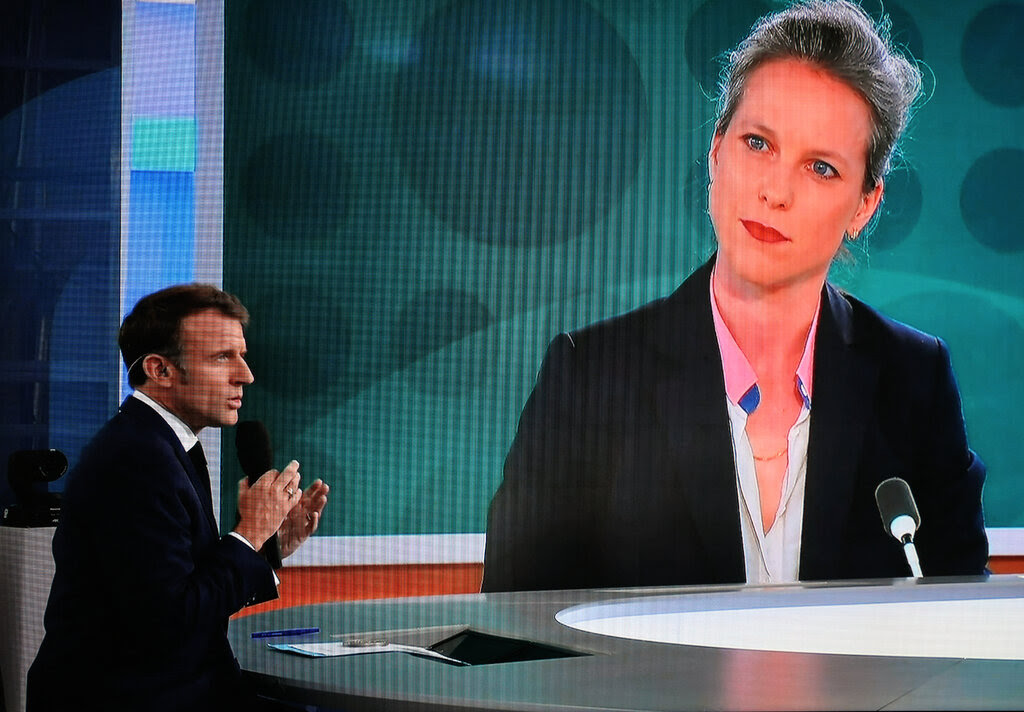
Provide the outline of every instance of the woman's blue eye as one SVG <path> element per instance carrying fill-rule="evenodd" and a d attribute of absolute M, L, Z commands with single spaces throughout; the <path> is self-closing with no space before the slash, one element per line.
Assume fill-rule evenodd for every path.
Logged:
<path fill-rule="evenodd" d="M 830 178 L 838 176 L 838 172 L 829 164 L 821 160 L 817 160 L 812 163 L 812 168 L 813 172 L 822 177 Z"/>
<path fill-rule="evenodd" d="M 765 139 L 756 135 L 748 135 L 745 139 L 749 147 L 756 151 L 761 151 L 767 149 L 767 143 Z"/>

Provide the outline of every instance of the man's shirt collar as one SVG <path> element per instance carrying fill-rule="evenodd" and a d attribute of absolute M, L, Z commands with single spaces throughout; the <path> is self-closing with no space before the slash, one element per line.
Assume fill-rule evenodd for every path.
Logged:
<path fill-rule="evenodd" d="M 143 402 L 157 412 L 170 426 L 181 443 L 187 453 L 197 442 L 198 438 L 186 424 L 177 416 L 153 399 L 144 393 L 138 390 L 134 390 L 131 395 L 135 398 Z"/>

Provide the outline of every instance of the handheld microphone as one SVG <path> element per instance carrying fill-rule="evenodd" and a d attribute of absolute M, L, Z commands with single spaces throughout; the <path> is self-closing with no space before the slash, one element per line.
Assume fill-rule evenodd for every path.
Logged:
<path fill-rule="evenodd" d="M 884 529 L 903 544 L 903 549 L 913 576 L 919 578 L 923 576 L 913 538 L 922 521 L 908 483 L 900 478 L 894 477 L 885 480 L 878 485 L 875 492 L 875 497 Z"/>
<path fill-rule="evenodd" d="M 273 468 L 273 450 L 267 429 L 261 421 L 243 421 L 237 425 L 235 443 L 239 462 L 250 486 L 254 484 L 262 474 Z M 282 560 L 279 536 L 276 533 L 265 542 L 260 551 L 275 569 L 282 567 Z"/>

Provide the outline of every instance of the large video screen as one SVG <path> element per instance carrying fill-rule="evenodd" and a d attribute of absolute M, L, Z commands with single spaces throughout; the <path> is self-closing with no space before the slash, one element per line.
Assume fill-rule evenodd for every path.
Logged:
<path fill-rule="evenodd" d="M 774 4 L 744 0 L 637 2 L 630 0 L 395 1 L 313 0 L 297 4 L 250 0 L 227 3 L 225 18 L 224 284 L 253 311 L 249 343 L 256 383 L 249 389 L 244 417 L 265 420 L 282 459 L 299 459 L 306 477 L 323 477 L 333 490 L 320 534 L 332 536 L 478 534 L 485 531 L 487 508 L 547 344 L 556 334 L 623 312 L 670 292 L 715 250 L 706 208 L 707 156 L 721 56 Z M 867 247 L 834 273 L 834 281 L 888 314 L 947 340 L 960 382 L 971 443 L 990 467 L 984 505 L 990 527 L 1024 527 L 1024 456 L 1014 410 L 1024 398 L 1024 234 L 1013 226 L 1024 182 L 1023 73 L 1006 69 L 1024 67 L 1024 6 L 962 0 L 937 7 L 926 0 L 884 3 L 893 20 L 892 36 L 922 62 L 928 98 L 912 125 L 901 163 L 889 179 L 881 217 Z M 221 499 L 230 515 L 238 469 L 226 453 Z"/>

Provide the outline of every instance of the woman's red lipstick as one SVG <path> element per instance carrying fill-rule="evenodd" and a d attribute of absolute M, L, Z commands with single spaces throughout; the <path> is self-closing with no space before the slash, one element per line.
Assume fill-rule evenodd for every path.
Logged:
<path fill-rule="evenodd" d="M 748 232 L 757 240 L 770 243 L 789 241 L 786 236 L 774 229 L 754 221 L 740 220 Z"/>

